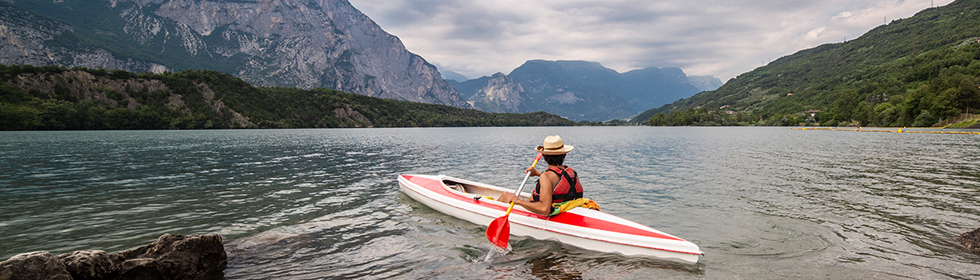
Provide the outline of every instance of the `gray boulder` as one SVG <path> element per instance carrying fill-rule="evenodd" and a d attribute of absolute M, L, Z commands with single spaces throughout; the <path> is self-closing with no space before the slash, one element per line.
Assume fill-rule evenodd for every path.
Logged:
<path fill-rule="evenodd" d="M 149 258 L 128 259 L 123 265 L 121 272 L 118 279 L 130 279 L 153 280 L 180 279 L 196 279 L 194 278 L 178 278 L 171 276 L 175 273 L 169 272 L 166 265 L 155 259 Z"/>
<path fill-rule="evenodd" d="M 110 253 L 100 250 L 93 250 L 91 251 L 77 251 L 60 255 L 58 257 L 74 280 L 105 279 L 112 278 L 120 269 L 125 259 L 123 256 L 117 253 Z"/>
<path fill-rule="evenodd" d="M 0 280 L 37 279 L 72 280 L 119 279 L 207 279 L 214 278 L 221 279 L 227 260 L 220 235 L 194 235 L 190 236 L 165 234 L 149 245 L 117 253 L 110 253 L 100 250 L 72 252 L 56 256 L 44 251 L 20 254 L 0 263 Z"/>
<path fill-rule="evenodd" d="M 36 252 L 26 253 L 16 255 L 5 261 L 0 264 L 0 280 L 39 279 L 66 280 L 71 280 L 72 278 L 69 274 L 63 262 L 57 257 L 46 251 L 40 251 Z"/>
<path fill-rule="evenodd" d="M 227 263 L 227 258 L 220 235 L 208 235 L 190 236 L 165 234 L 149 245 L 126 251 L 120 253 L 127 261 L 120 273 L 125 274 L 138 272 L 142 275 L 148 276 L 158 270 L 164 272 L 165 279 L 196 279 L 215 270 L 222 271 Z M 143 259 L 153 260 L 154 262 Z"/>
<path fill-rule="evenodd" d="M 976 253 L 980 253 L 980 227 L 978 229 L 968 232 L 962 234 L 957 237 L 957 241 L 958 241 L 965 247 L 969 250 Z"/>

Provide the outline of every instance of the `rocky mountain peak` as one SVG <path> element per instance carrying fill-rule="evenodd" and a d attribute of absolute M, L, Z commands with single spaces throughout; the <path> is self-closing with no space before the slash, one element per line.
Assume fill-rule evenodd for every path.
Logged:
<path fill-rule="evenodd" d="M 345 0 L 298 0 L 233 1 L 207 0 L 107 0 L 104 7 L 84 7 L 78 1 L 46 2 L 16 1 L 14 6 L 68 23 L 65 27 L 54 29 L 44 27 L 60 24 L 55 21 L 26 28 L 48 30 L 45 36 L 23 37 L 35 45 L 44 46 L 30 55 L 4 61 L 9 64 L 30 63 L 37 65 L 52 65 L 116 68 L 131 71 L 167 70 L 204 69 L 227 72 L 257 86 L 297 87 L 306 89 L 323 87 L 375 97 L 449 105 L 459 107 L 470 107 L 439 74 L 435 67 L 419 56 L 408 51 L 398 38 L 388 33 Z M 90 53 L 106 53 L 102 59 L 79 60 L 66 59 L 41 61 L 50 56 L 84 57 Z M 58 36 L 92 44 L 59 45 Z M 0 17 L 0 25 L 25 26 L 24 21 L 12 21 Z M 0 49 L 24 49 L 20 46 L 10 46 L 11 39 L 0 43 Z"/>

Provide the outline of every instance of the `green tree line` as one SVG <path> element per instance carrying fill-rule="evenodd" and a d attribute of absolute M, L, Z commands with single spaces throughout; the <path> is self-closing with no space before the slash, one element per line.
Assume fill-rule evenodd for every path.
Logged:
<path fill-rule="evenodd" d="M 172 73 L 134 73 L 118 70 L 77 68 L 69 69 L 58 66 L 0 65 L 0 130 L 98 130 L 121 129 L 209 129 L 232 128 L 332 128 L 355 127 L 432 127 L 455 126 L 536 126 L 575 125 L 570 120 L 542 112 L 519 114 L 489 113 L 476 110 L 439 105 L 376 98 L 320 88 L 311 90 L 288 88 L 256 88 L 237 78 L 220 72 L 192 70 Z M 149 84 L 148 80 L 163 83 L 164 88 L 134 87 L 129 84 Z M 126 85 L 124 89 L 93 88 L 92 84 Z M 90 82 L 78 77 L 92 77 Z M 91 75 L 78 75 L 77 72 L 84 72 Z"/>

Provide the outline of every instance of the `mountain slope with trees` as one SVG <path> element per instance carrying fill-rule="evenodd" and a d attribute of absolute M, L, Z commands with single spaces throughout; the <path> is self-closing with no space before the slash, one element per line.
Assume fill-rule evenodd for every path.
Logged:
<path fill-rule="evenodd" d="M 0 65 L 56 65 L 74 67 L 117 69 L 135 72 L 173 72 L 198 69 L 219 71 L 236 76 L 256 86 L 310 88 L 324 87 L 374 97 L 449 105 L 464 108 L 471 108 L 425 59 L 407 50 L 400 40 L 387 32 L 345 0 L 297 1 L 278 0 L 260 1 L 214 0 L 189 1 L 172 0 L 10 0 L 0 2 Z"/>
<path fill-rule="evenodd" d="M 704 92 L 640 114 L 632 121 L 660 125 L 802 125 L 926 126 L 980 107 L 980 0 L 959 0 L 942 7 L 926 9 L 911 17 L 880 26 L 851 41 L 823 45 L 784 57 L 732 79 L 715 91 Z"/>
<path fill-rule="evenodd" d="M 505 113 L 492 113 L 441 105 L 383 99 L 320 88 L 309 90 L 275 87 L 254 87 L 242 80 L 221 72 L 211 71 L 189 71 L 155 74 L 145 72 L 139 74 L 118 70 L 75 68 L 71 69 L 55 66 L 0 66 L 0 130 L 94 130 L 117 129 L 207 129 L 230 128 L 300 128 L 478 126 L 551 126 L 574 125 L 570 120 L 542 112 L 521 114 Z"/>

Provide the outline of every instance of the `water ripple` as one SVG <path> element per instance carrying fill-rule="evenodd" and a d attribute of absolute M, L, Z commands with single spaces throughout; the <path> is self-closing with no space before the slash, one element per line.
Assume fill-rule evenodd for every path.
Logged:
<path fill-rule="evenodd" d="M 977 278 L 980 258 L 959 248 L 954 236 L 979 226 L 980 142 L 976 136 L 790 130 L 781 128 L 542 127 L 538 128 L 441 128 L 197 131 L 2 132 L 0 140 L 0 259 L 27 251 L 122 250 L 147 244 L 163 234 L 220 234 L 226 239 L 229 259 L 226 279 L 416 278 L 753 278 Z M 433 211 L 397 191 L 396 174 L 445 174 L 515 189 L 542 138 L 556 133 L 576 148 L 565 161 L 579 171 L 588 197 L 601 202 L 603 210 L 698 243 L 707 255 L 695 266 L 588 251 L 550 241 L 514 238 L 514 252 L 485 262 L 491 246 L 485 239 L 485 225 L 476 225 Z"/>

